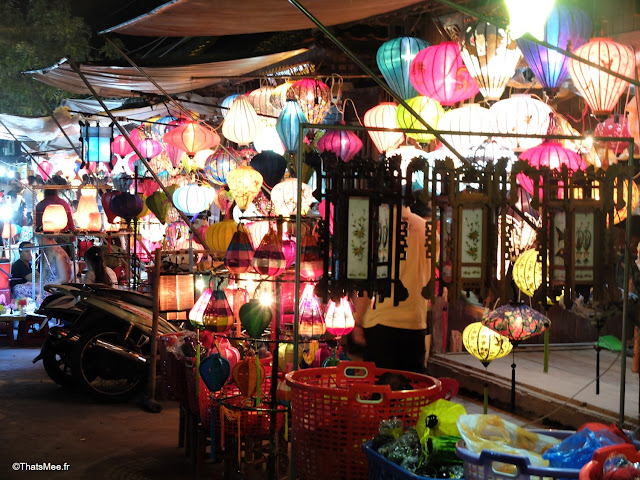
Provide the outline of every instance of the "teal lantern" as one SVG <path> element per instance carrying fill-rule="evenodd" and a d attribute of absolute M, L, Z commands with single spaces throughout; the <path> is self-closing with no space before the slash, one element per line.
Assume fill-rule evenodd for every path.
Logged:
<path fill-rule="evenodd" d="M 288 153 L 295 153 L 298 149 L 301 123 L 307 123 L 307 119 L 297 101 L 293 99 L 288 99 L 276 123 L 276 130 Z"/>
<path fill-rule="evenodd" d="M 110 162 L 112 153 L 111 148 L 113 133 L 113 126 L 103 127 L 98 124 L 92 127 L 87 123 L 80 122 L 82 149 L 82 158 L 83 162 L 101 162 L 106 163 Z"/>
<path fill-rule="evenodd" d="M 419 51 L 429 46 L 429 43 L 421 39 L 410 37 L 400 37 L 383 43 L 378 49 L 376 58 L 377 64 L 385 80 L 391 89 L 403 99 L 413 98 L 419 94 L 415 89 L 412 84 L 409 77 L 410 67 L 412 61 Z"/>

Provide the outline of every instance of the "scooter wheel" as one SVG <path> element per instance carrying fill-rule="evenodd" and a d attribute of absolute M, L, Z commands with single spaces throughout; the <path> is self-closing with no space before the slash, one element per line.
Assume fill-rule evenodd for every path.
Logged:
<path fill-rule="evenodd" d="M 101 401 L 124 401 L 130 398 L 144 383 L 148 369 L 145 365 L 111 351 L 100 345 L 100 341 L 119 346 L 128 351 L 142 353 L 138 343 L 131 337 L 125 340 L 126 333 L 113 326 L 103 326 L 84 333 L 75 345 L 72 355 L 73 361 L 73 374 L 77 384 Z"/>
<path fill-rule="evenodd" d="M 75 383 L 72 373 L 69 355 L 68 353 L 64 353 L 56 352 L 54 348 L 49 345 L 51 341 L 49 337 L 45 341 L 45 343 L 42 348 L 41 356 L 44 368 L 47 374 L 55 383 L 64 387 L 72 387 Z"/>

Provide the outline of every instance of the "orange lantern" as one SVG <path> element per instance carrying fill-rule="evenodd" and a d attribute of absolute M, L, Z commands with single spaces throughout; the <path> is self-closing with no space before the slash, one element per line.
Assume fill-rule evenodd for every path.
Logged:
<path fill-rule="evenodd" d="M 622 94 L 628 88 L 629 83 L 577 60 L 570 59 L 568 66 L 569 72 L 575 86 L 583 97 L 595 116 L 603 120 L 612 112 Z M 601 38 L 595 38 L 576 49 L 573 53 L 578 56 L 627 77 L 634 77 L 635 67 L 635 55 L 633 49 L 629 46 L 617 43 L 609 39 Z"/>
<path fill-rule="evenodd" d="M 258 135 L 262 128 L 262 124 L 254 108 L 251 104 L 246 96 L 243 95 L 236 98 L 226 116 L 222 128 L 222 133 L 227 139 L 240 145 L 247 145 L 253 141 Z"/>
<path fill-rule="evenodd" d="M 227 174 L 227 182 L 229 189 L 233 196 L 239 208 L 244 211 L 258 194 L 262 188 L 263 180 L 262 175 L 253 168 L 249 166 L 239 166 Z"/>
<path fill-rule="evenodd" d="M 1 236 L 5 240 L 16 235 L 17 233 L 17 228 L 16 224 L 4 223 Z M 66 221 L 65 224 L 66 226 Z"/>
<path fill-rule="evenodd" d="M 364 116 L 364 126 L 369 127 L 397 129 L 396 116 L 398 106 L 394 103 L 388 102 L 384 102 L 367 111 Z M 404 134 L 401 132 L 369 131 L 368 133 L 374 144 L 380 153 L 384 153 L 401 145 L 404 139 Z"/>
<path fill-rule="evenodd" d="M 213 129 L 201 125 L 197 122 L 188 122 L 171 130 L 164 134 L 163 138 L 163 142 L 168 144 L 173 147 L 185 152 L 192 158 L 198 151 L 212 148 L 220 144 L 220 137 Z"/>
<path fill-rule="evenodd" d="M 67 214 L 65 209 L 62 205 L 56 204 L 51 204 L 46 207 L 43 213 L 42 220 L 43 231 L 47 233 L 58 233 L 66 228 L 67 224 Z"/>
<path fill-rule="evenodd" d="M 96 197 L 97 189 L 93 187 L 85 187 L 80 190 L 81 194 L 75 216 L 76 227 L 80 230 L 88 230 L 91 213 L 99 213 Z"/>

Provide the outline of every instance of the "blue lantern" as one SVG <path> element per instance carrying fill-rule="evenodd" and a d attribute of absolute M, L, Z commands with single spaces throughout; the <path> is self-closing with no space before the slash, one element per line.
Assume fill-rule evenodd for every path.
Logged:
<path fill-rule="evenodd" d="M 544 28 L 544 41 L 560 48 L 572 51 L 587 42 L 590 38 L 592 27 L 592 22 L 586 13 L 577 7 L 561 5 L 554 5 L 550 13 Z M 547 92 L 557 92 L 561 84 L 566 78 L 568 74 L 568 57 L 554 50 L 541 46 L 534 42 L 523 38 L 518 38 L 517 44 L 532 71 Z"/>
<path fill-rule="evenodd" d="M 385 80 L 391 89 L 403 99 L 411 98 L 419 95 L 411 83 L 409 77 L 410 64 L 419 51 L 431 45 L 427 42 L 418 38 L 408 37 L 400 37 L 383 43 L 378 49 L 376 58 L 377 64 Z"/>
<path fill-rule="evenodd" d="M 288 99 L 276 123 L 276 130 L 288 153 L 297 153 L 299 140 L 301 123 L 307 123 L 307 120 L 298 102 L 294 99 Z"/>
<path fill-rule="evenodd" d="M 107 163 L 111 161 L 111 145 L 113 134 L 113 126 L 102 127 L 98 124 L 93 127 L 80 121 L 82 149 L 82 158 L 83 162 L 100 162 Z"/>

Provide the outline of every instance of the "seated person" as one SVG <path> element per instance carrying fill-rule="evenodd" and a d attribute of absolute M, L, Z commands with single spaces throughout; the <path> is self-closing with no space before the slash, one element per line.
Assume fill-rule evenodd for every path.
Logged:
<path fill-rule="evenodd" d="M 111 286 L 117 286 L 118 280 L 115 272 L 105 264 L 105 260 L 103 252 L 101 248 L 97 246 L 92 246 L 86 250 L 84 257 L 87 270 L 84 283 L 90 284 L 95 283 L 99 283 Z"/>
<path fill-rule="evenodd" d="M 41 274 L 45 284 L 60 284 L 70 282 L 72 277 L 72 270 L 70 258 L 67 253 L 53 238 L 45 236 L 40 236 L 39 243 L 42 247 Z"/>
<path fill-rule="evenodd" d="M 14 262 L 11 268 L 10 288 L 14 298 L 32 297 L 32 270 L 31 266 L 32 256 L 32 251 L 33 243 L 26 241 L 19 244 L 18 250 L 20 254 L 19 258 Z M 36 272 L 36 281 L 38 281 L 38 272 Z"/>

